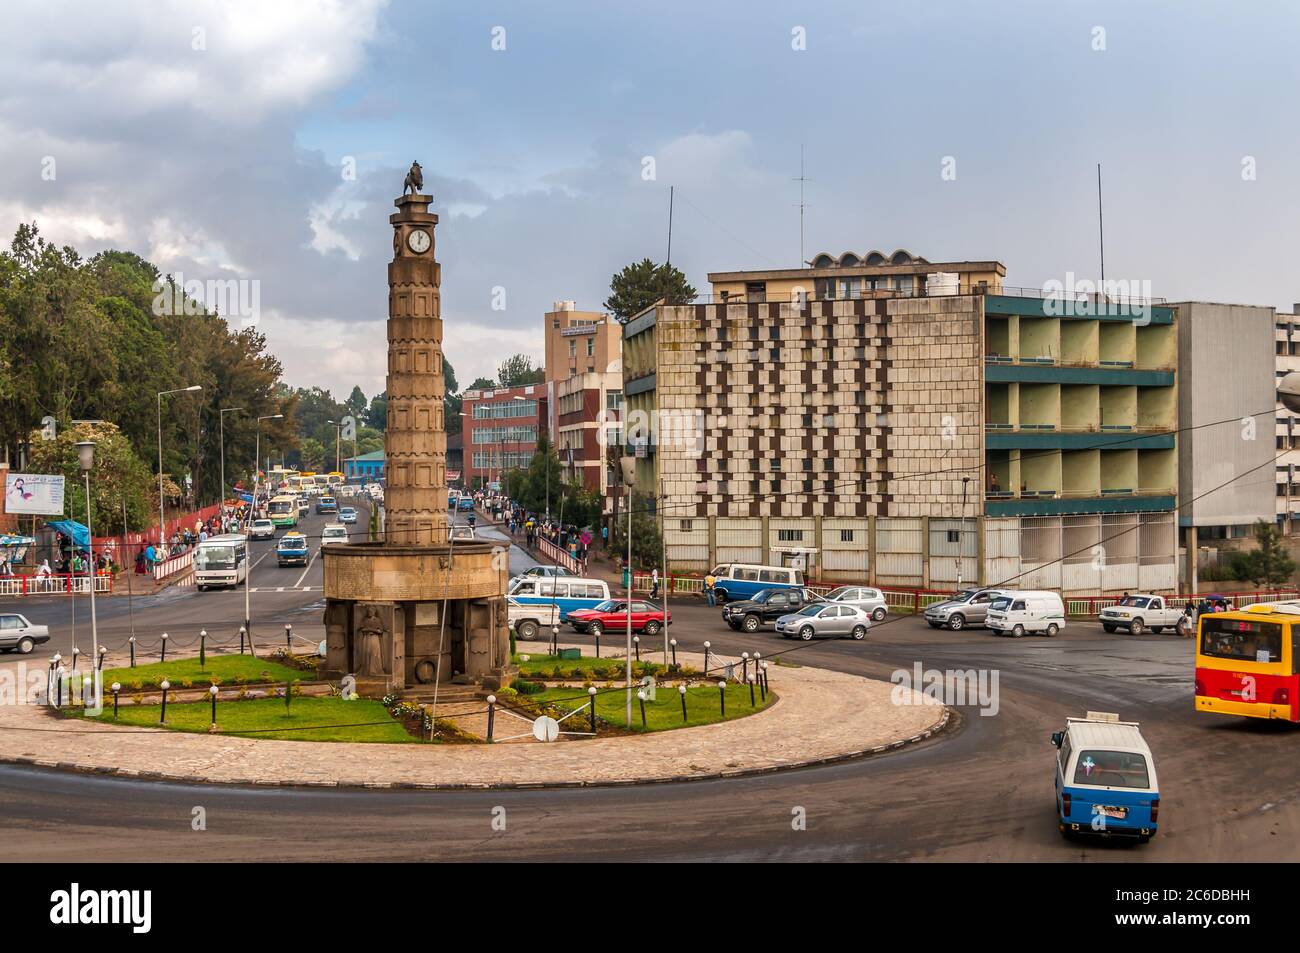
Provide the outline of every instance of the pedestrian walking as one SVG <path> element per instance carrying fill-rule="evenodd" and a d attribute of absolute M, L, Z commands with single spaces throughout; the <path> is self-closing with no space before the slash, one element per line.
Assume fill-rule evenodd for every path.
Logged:
<path fill-rule="evenodd" d="M 658 567 L 652 568 L 651 587 L 650 597 L 652 600 L 658 598 L 659 592 L 659 580 Z"/>
<path fill-rule="evenodd" d="M 708 601 L 709 606 L 716 606 L 716 594 L 715 592 L 716 578 L 710 571 L 704 578 L 705 593 Z"/>

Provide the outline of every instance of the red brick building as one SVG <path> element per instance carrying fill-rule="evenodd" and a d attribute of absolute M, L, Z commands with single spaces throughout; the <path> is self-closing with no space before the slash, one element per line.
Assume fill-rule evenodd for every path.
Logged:
<path fill-rule="evenodd" d="M 469 390 L 463 394 L 463 487 L 474 488 L 500 481 L 501 474 L 507 470 L 527 468 L 535 453 L 539 436 L 545 433 L 548 409 L 547 384 L 537 384 L 490 390 Z"/>

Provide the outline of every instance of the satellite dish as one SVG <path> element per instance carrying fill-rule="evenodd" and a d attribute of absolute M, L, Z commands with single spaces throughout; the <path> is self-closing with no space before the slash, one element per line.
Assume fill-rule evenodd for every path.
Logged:
<path fill-rule="evenodd" d="M 548 742 L 553 742 L 557 740 L 560 732 L 558 720 L 547 716 L 540 716 L 533 723 L 532 732 L 537 741 Z"/>
<path fill-rule="evenodd" d="M 1293 372 L 1284 377 L 1277 387 L 1277 396 L 1281 403 L 1290 411 L 1295 414 L 1300 414 L 1300 372 Z"/>

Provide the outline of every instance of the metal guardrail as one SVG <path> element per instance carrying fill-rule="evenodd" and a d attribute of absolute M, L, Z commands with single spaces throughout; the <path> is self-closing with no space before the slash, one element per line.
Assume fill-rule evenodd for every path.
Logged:
<path fill-rule="evenodd" d="M 164 579 L 190 568 L 193 564 L 193 549 L 184 553 L 169 557 L 157 563 L 152 567 L 153 575 L 156 581 Z"/>
<path fill-rule="evenodd" d="M 20 597 L 34 595 L 88 594 L 90 590 L 90 577 L 85 575 L 53 574 L 47 576 L 27 575 L 0 577 L 0 597 Z M 110 593 L 113 588 L 113 576 L 109 574 L 98 574 L 94 577 L 95 593 Z"/>
<path fill-rule="evenodd" d="M 842 586 L 859 585 L 880 589 L 890 611 L 919 613 L 929 606 L 950 599 L 954 593 L 948 590 L 906 589 L 884 587 L 868 583 L 844 581 L 831 585 L 810 583 L 805 587 L 822 595 Z M 1096 616 L 1101 609 L 1118 604 L 1121 595 L 1097 595 L 1063 597 L 1068 616 L 1079 618 Z M 1271 590 L 1250 592 L 1222 593 L 1238 608 L 1257 603 L 1300 598 L 1300 590 Z M 670 594 L 703 594 L 704 588 L 702 575 L 669 575 L 667 582 Z M 1199 602 L 1204 596 L 1200 594 L 1176 594 L 1163 596 L 1170 606 L 1180 608 Z M 651 574 L 639 571 L 633 573 L 633 591 L 646 593 L 650 592 Z"/>

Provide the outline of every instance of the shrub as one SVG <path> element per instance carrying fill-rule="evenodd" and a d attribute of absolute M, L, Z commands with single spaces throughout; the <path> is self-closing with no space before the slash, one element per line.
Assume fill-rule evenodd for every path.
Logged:
<path fill-rule="evenodd" d="M 538 694 L 546 690 L 546 686 L 542 683 L 533 681 L 529 679 L 519 679 L 514 682 L 513 687 L 519 695 L 531 695 Z"/>
<path fill-rule="evenodd" d="M 134 705 L 138 706 L 143 705 L 144 699 L 143 693 L 137 692 L 131 696 Z"/>

